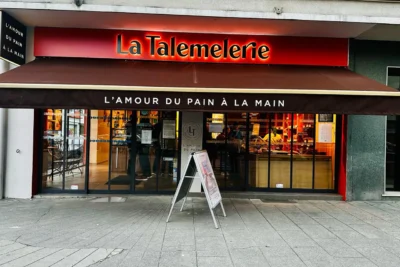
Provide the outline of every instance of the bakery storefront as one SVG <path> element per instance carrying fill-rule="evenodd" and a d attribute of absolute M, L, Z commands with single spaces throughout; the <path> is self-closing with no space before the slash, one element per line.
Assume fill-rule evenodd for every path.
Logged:
<path fill-rule="evenodd" d="M 33 182 L 38 184 L 39 192 L 104 193 L 169 193 L 175 190 L 180 174 L 190 152 L 203 149 L 207 150 L 221 190 L 243 191 L 342 192 L 346 182 L 346 114 L 400 114 L 398 92 L 348 70 L 348 39 L 206 34 L 47 28 L 36 28 L 34 42 L 35 60 L 0 76 L 1 106 L 11 108 L 34 108 L 36 136 L 34 147 L 37 154 L 37 172 L 33 176 Z"/>

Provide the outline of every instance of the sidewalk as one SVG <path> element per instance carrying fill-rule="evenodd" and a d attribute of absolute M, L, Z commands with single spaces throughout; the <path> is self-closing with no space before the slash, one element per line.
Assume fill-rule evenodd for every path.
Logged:
<path fill-rule="evenodd" d="M 26 266 L 35 267 L 58 266 L 100 266 L 104 267 L 121 266 L 172 266 L 244 266 L 259 267 L 333 266 L 364 267 L 373 266 L 400 267 L 400 202 L 354 202 L 326 201 L 264 202 L 260 200 L 232 199 L 223 199 L 227 215 L 225 219 L 217 209 L 218 219 L 222 228 L 215 229 L 205 199 L 201 198 L 188 199 L 184 212 L 179 212 L 177 205 L 168 224 L 164 222 L 168 214 L 171 198 L 166 196 L 129 196 L 124 197 L 45 199 L 23 200 L 0 200 L 0 266 Z"/>

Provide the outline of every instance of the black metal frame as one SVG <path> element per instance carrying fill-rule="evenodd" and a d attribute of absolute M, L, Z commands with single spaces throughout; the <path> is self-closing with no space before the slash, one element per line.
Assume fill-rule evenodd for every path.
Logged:
<path fill-rule="evenodd" d="M 335 175 L 335 183 L 334 188 L 335 188 L 334 192 L 338 192 L 339 178 L 339 172 L 341 164 L 340 160 L 341 160 L 340 156 L 342 153 L 342 137 L 343 125 L 343 121 L 345 121 L 345 116 L 347 115 L 337 115 L 336 118 L 336 132 L 335 141 L 336 139 L 335 148 L 335 171 L 334 169 Z"/>
<path fill-rule="evenodd" d="M 89 189 L 89 168 L 90 146 L 90 136 L 91 114 L 91 110 L 87 110 L 86 116 L 87 116 L 86 146 L 85 183 L 85 188 L 77 190 L 65 189 L 65 176 L 63 179 L 63 189 L 49 189 L 43 188 L 42 180 L 43 162 L 43 155 L 42 151 L 43 143 L 43 134 L 44 110 L 41 110 L 41 114 L 39 122 L 41 135 L 39 142 L 40 147 L 39 154 L 38 192 L 43 193 L 66 193 L 89 194 L 93 193 L 98 194 L 163 194 L 169 195 L 174 193 L 174 191 L 159 191 L 158 185 L 156 190 L 138 191 L 136 190 L 134 173 L 128 190 L 112 190 L 109 182 L 107 190 L 93 190 Z M 225 185 L 222 189 L 226 191 L 232 191 L 245 190 L 259 192 L 304 192 L 335 193 L 338 189 L 338 179 L 340 163 L 341 146 L 342 116 L 337 115 L 336 123 L 335 166 L 334 175 L 335 173 L 335 180 L 334 189 L 315 189 L 315 164 L 313 164 L 312 183 L 312 189 L 282 188 L 270 188 L 270 161 L 268 161 L 268 188 L 255 188 L 249 186 L 249 148 L 250 136 L 249 132 L 250 120 L 249 113 L 247 113 L 246 120 L 246 126 L 247 130 L 246 137 L 246 141 L 245 164 L 244 163 L 245 173 L 243 188 L 227 188 L 226 173 L 224 181 Z M 181 168 L 181 154 L 178 152 L 178 159 L 177 171 L 178 173 L 177 182 L 179 184 Z M 293 170 L 293 151 L 291 151 L 290 174 L 290 183 L 292 188 Z M 110 125 L 110 138 L 109 157 L 111 157 L 112 147 L 112 128 Z M 182 129 L 182 112 L 179 112 L 179 129 Z M 270 129 L 272 125 L 272 113 L 268 113 L 267 116 L 269 122 Z M 181 147 L 182 137 L 181 132 L 178 136 L 178 146 Z M 111 158 L 109 158 L 109 172 L 108 181 L 111 177 Z M 225 117 L 225 128 L 228 124 L 227 113 L 224 113 Z M 132 110 L 134 117 L 134 121 L 137 121 L 137 115 L 135 110 Z M 136 133 L 136 123 L 133 123 L 132 133 Z M 137 155 L 136 146 L 132 146 L 134 150 L 132 154 Z M 203 118 L 203 126 L 206 122 L 206 115 Z M 292 113 L 291 127 L 293 128 L 293 115 Z M 291 150 L 293 150 L 293 138 L 291 141 Z M 315 162 L 315 150 L 313 156 L 313 162 Z M 136 162 L 134 159 L 133 164 L 134 170 Z M 316 115 L 314 115 L 314 125 L 316 120 Z M 317 128 L 314 127 L 314 137 Z M 65 118 L 63 123 L 68 123 Z M 112 110 L 110 110 L 110 116 L 112 116 Z M 315 149 L 315 137 L 313 144 Z M 64 139 L 67 137 L 64 134 Z M 225 143 L 228 141 L 225 138 Z M 271 153 L 269 149 L 269 155 Z"/>
<path fill-rule="evenodd" d="M 174 193 L 174 191 L 168 190 L 164 190 L 160 191 L 158 187 L 158 175 L 157 178 L 156 190 L 146 190 L 136 191 L 135 174 L 133 171 L 129 188 L 126 190 L 112 190 L 110 181 L 111 177 L 112 151 L 112 125 L 113 121 L 112 112 L 114 110 L 109 110 L 111 118 L 109 146 L 109 157 L 108 180 L 108 189 L 93 190 L 89 188 L 89 168 L 90 146 L 90 137 L 91 133 L 90 129 L 91 123 L 91 111 L 93 110 L 88 109 L 86 114 L 87 118 L 86 140 L 85 171 L 85 188 L 77 190 L 65 189 L 65 173 L 63 173 L 63 177 L 62 188 L 43 188 L 42 176 L 43 166 L 43 156 L 42 149 L 37 150 L 39 154 L 38 183 L 38 192 L 41 193 L 68 194 L 72 193 L 79 194 L 161 194 L 170 195 Z M 39 124 L 40 134 L 39 147 L 42 148 L 43 144 L 44 114 L 45 110 L 40 110 L 40 117 Z M 181 168 L 181 154 L 178 152 L 177 177 L 177 182 L 179 184 Z M 65 118 L 68 114 L 64 112 L 63 122 L 65 129 L 68 129 L 67 119 Z M 179 130 L 182 126 L 182 113 L 179 111 Z M 132 110 L 132 114 L 134 115 L 134 121 L 137 122 L 137 117 L 136 110 Z M 181 133 L 178 136 L 178 146 L 180 147 L 182 138 Z M 136 134 L 136 123 L 133 123 L 132 134 Z M 133 146 L 133 155 L 137 154 L 136 146 Z M 63 136 L 64 146 L 66 146 L 66 134 Z M 135 169 L 136 162 L 134 159 L 132 168 Z M 65 148 L 63 154 L 67 153 Z M 63 162 L 64 166 L 67 162 Z"/>
<path fill-rule="evenodd" d="M 315 137 L 316 133 L 316 113 L 314 116 L 314 134 L 313 145 L 314 149 L 313 154 L 312 187 L 308 189 L 300 188 L 292 188 L 293 178 L 293 137 L 291 140 L 290 167 L 290 188 L 271 188 L 270 182 L 271 180 L 270 169 L 271 171 L 271 162 L 272 161 L 268 160 L 268 187 L 264 188 L 250 187 L 248 182 L 249 178 L 249 174 L 247 170 L 246 175 L 246 190 L 250 191 L 261 192 L 288 192 L 311 193 L 338 193 L 338 183 L 340 163 L 341 146 L 342 116 L 344 115 L 337 115 L 336 117 L 335 154 L 335 168 L 334 173 L 335 181 L 333 189 L 315 189 L 315 147 L 316 141 Z M 269 121 L 269 129 L 273 128 L 272 127 L 272 117 L 274 113 L 267 113 L 267 117 Z M 295 113 L 291 113 L 292 118 L 291 121 L 291 127 L 293 130 L 294 116 Z M 268 153 L 270 159 L 271 156 L 271 152 L 269 148 Z M 271 135 L 269 135 L 269 143 L 271 143 Z M 249 123 L 246 128 L 249 132 Z M 246 165 L 248 166 L 249 163 L 247 159 Z M 249 136 L 249 133 L 246 134 Z"/>
<path fill-rule="evenodd" d="M 89 170 L 88 172 L 89 153 L 90 152 L 86 153 L 85 176 L 85 188 L 76 190 L 69 189 L 65 189 L 65 172 L 62 173 L 63 178 L 62 187 L 61 189 L 57 188 L 43 188 L 43 143 L 44 114 L 46 110 L 42 109 L 43 110 L 39 110 L 40 115 L 39 124 L 40 137 L 39 141 L 38 158 L 39 156 L 38 181 L 38 192 L 40 193 L 69 194 L 73 193 L 78 194 L 88 194 L 88 180 Z M 90 110 L 87 110 L 87 115 L 86 113 L 87 119 L 88 131 L 86 134 L 86 151 L 89 151 L 90 143 L 88 138 L 90 135 Z M 67 126 L 68 126 L 67 122 L 68 112 L 64 112 L 63 120 L 64 128 L 68 130 Z M 67 135 L 63 135 L 64 155 L 65 159 L 68 152 L 65 148 Z M 65 171 L 65 166 L 66 162 L 63 160 L 63 168 Z M 68 108 L 64 110 L 69 110 Z"/>
<path fill-rule="evenodd" d="M 313 159 L 312 176 L 312 188 L 314 191 L 315 187 L 315 162 L 316 156 L 315 150 L 316 144 L 316 137 L 315 139 L 316 133 L 316 115 L 314 115 L 314 130 L 313 147 Z M 336 189 L 336 186 L 335 187 Z"/>

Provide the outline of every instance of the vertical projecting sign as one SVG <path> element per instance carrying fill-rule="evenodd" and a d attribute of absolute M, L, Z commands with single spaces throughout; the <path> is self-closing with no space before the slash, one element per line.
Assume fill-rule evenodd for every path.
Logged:
<path fill-rule="evenodd" d="M 25 64 L 26 50 L 26 27 L 21 23 L 6 13 L 2 11 L 0 14 L 1 27 L 0 28 L 0 58 L 7 60 L 18 65 L 22 65 Z"/>

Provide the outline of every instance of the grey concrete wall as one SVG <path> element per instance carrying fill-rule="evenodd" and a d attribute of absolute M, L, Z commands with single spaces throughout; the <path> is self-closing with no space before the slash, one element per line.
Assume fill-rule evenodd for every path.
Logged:
<path fill-rule="evenodd" d="M 348 136 L 347 159 L 347 200 L 380 200 L 385 189 L 385 168 L 386 146 L 386 116 L 353 116 L 348 116 Z M 352 40 L 350 44 L 350 68 L 354 71 L 384 84 L 386 84 L 386 76 L 387 66 L 400 66 L 400 56 L 399 43 L 395 42 L 367 41 Z"/>
<path fill-rule="evenodd" d="M 159 0 L 84 0 L 84 4 L 78 8 L 74 3 L 74 0 L 2 0 L 0 3 L 0 8 L 42 9 L 63 10 L 74 10 L 108 12 L 144 13 L 151 14 L 187 15 L 202 16 L 229 17 L 256 18 L 289 19 L 304 20 L 333 21 L 375 23 L 400 24 L 399 3 L 388 2 L 386 3 L 370 1 L 322 0 L 196 0 L 175 0 L 171 1 Z M 283 10 L 281 14 L 277 14 L 274 10 L 275 7 Z"/>
<path fill-rule="evenodd" d="M 385 141 L 386 133 L 385 129 L 386 121 L 386 117 L 382 116 L 365 116 L 353 115 L 348 117 L 347 170 L 347 189 L 346 200 L 380 200 L 384 192 L 385 166 Z"/>
<path fill-rule="evenodd" d="M 6 142 L 5 161 L 5 168 L 4 173 L 5 177 L 4 186 L 4 198 L 22 198 L 24 199 L 31 198 L 32 194 L 32 182 L 33 166 L 32 164 L 34 155 L 33 151 L 34 135 L 34 109 L 8 109 L 6 112 L 6 123 L 2 125 L 5 126 L 3 130 L 5 136 L 0 138 L 5 138 Z M 34 37 L 33 30 L 30 26 L 27 30 L 27 42 L 26 59 L 28 63 L 34 59 L 33 52 L 33 39 Z M 15 64 L 8 64 L 8 69 L 3 71 L 11 70 L 17 67 Z M 20 149 L 20 153 L 15 152 Z"/>

